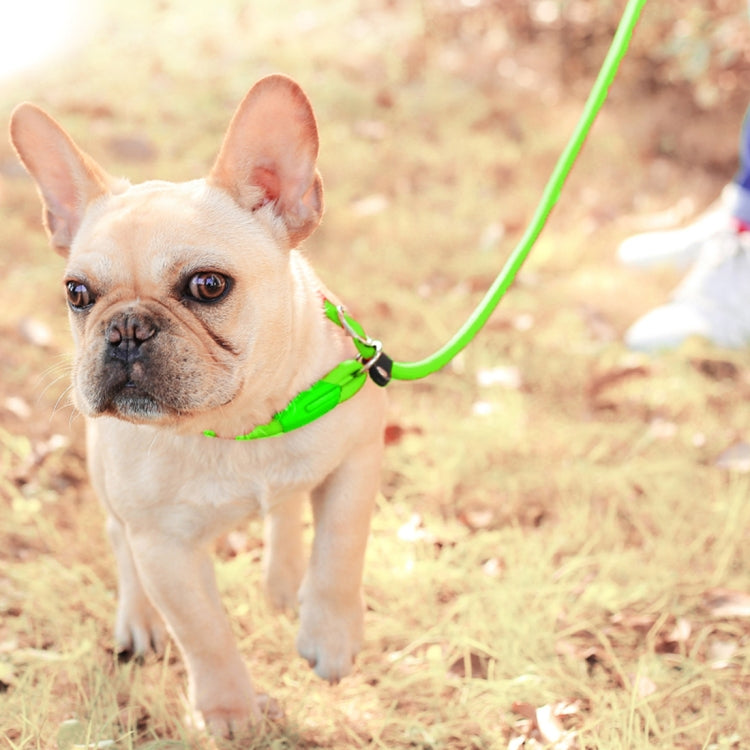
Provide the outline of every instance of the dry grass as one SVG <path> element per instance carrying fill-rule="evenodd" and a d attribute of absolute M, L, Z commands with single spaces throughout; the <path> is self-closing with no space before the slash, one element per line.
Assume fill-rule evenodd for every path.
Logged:
<path fill-rule="evenodd" d="M 242 748 L 508 748 L 553 746 L 559 748 L 740 748 L 750 744 L 749 475 L 742 461 L 717 466 L 718 456 L 749 437 L 750 352 L 719 352 L 697 342 L 657 359 L 634 357 L 618 343 L 623 329 L 641 312 L 662 300 L 676 277 L 666 271 L 642 276 L 616 266 L 613 247 L 638 225 L 634 215 L 668 207 L 687 194 L 705 203 L 731 175 L 733 146 L 715 138 L 716 113 L 677 103 L 687 90 L 650 84 L 651 107 L 639 107 L 647 89 L 643 49 L 636 48 L 551 222 L 522 274 L 481 337 L 450 368 L 424 382 L 392 385 L 388 456 L 366 567 L 367 641 L 354 675 L 334 688 L 319 682 L 294 652 L 295 619 L 271 613 L 258 593 L 260 545 L 254 524 L 217 552 L 219 584 L 257 685 L 281 702 L 287 715 Z M 20 99 L 32 99 L 52 110 L 96 157 L 129 177 L 184 179 L 206 172 L 235 103 L 257 77 L 279 69 L 297 78 L 311 95 L 320 123 L 328 215 L 307 247 L 322 275 L 399 360 L 422 356 L 444 342 L 477 301 L 523 229 L 580 107 L 593 71 L 571 52 L 560 67 L 562 33 L 519 25 L 527 4 L 511 1 L 503 12 L 486 4 L 329 1 L 301 10 L 293 3 L 181 3 L 179 11 L 133 0 L 101 7 L 104 28 L 63 61 L 1 84 L 1 120 Z M 113 740 L 118 750 L 208 745 L 183 724 L 183 669 L 177 657 L 120 666 L 110 649 L 115 584 L 99 508 L 84 480 L 81 422 L 64 406 L 68 344 L 59 279 L 61 264 L 45 246 L 32 187 L 17 171 L 9 147 L 0 144 L 0 264 L 5 292 L 0 331 L 0 733 L 14 750 L 61 746 Z M 738 123 L 749 93 L 746 75 L 725 86 L 722 114 Z M 609 30 L 592 24 L 597 33 L 584 58 L 594 58 Z M 662 18 L 646 17 L 643 35 Z"/>

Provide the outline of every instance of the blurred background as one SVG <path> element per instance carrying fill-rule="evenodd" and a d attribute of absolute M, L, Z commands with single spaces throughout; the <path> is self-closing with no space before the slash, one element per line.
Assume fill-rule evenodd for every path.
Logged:
<path fill-rule="evenodd" d="M 362 660 L 363 675 L 321 698 L 332 723 L 310 729 L 315 698 L 295 719 L 298 747 L 347 746 L 491 747 L 540 736 L 525 706 L 579 700 L 561 723 L 591 737 L 586 747 L 730 747 L 747 698 L 750 633 L 746 619 L 722 618 L 706 603 L 714 591 L 747 589 L 750 356 L 695 344 L 653 359 L 626 351 L 621 335 L 637 316 L 663 301 L 680 278 L 674 270 L 635 271 L 618 266 L 615 247 L 628 234 L 685 223 L 713 201 L 735 172 L 740 124 L 750 99 L 750 21 L 745 0 L 649 0 L 622 68 L 551 220 L 510 292 L 476 342 L 445 371 L 421 383 L 392 385 L 387 458 L 367 588 L 371 640 Z M 186 180 L 207 174 L 234 108 L 256 79 L 273 71 L 289 74 L 305 88 L 318 117 L 327 214 L 305 248 L 321 277 L 397 360 L 424 357 L 448 339 L 477 303 L 522 234 L 583 106 L 625 5 L 618 0 L 180 0 L 27 0 L 0 9 L 0 122 L 24 99 L 46 108 L 109 172 L 132 179 Z M 112 618 L 114 582 L 98 509 L 85 480 L 82 423 L 68 404 L 69 339 L 62 287 L 63 260 L 48 249 L 35 190 L 3 138 L 0 149 L 0 499 L 0 719 L 16 747 L 47 746 L 60 720 L 83 713 L 94 723 L 93 697 Z M 176 729 L 119 684 L 108 716 L 95 725 L 101 740 L 119 732 L 132 743 L 177 737 Z M 258 545 L 242 535 L 220 552 L 231 611 L 241 609 L 230 571 L 238 552 L 258 553 Z M 259 666 L 268 688 L 281 681 L 281 699 L 303 677 L 269 662 Z M 75 665 L 51 667 L 33 654 L 66 652 L 96 642 Z M 729 669 L 711 669 L 713 642 L 727 644 Z M 58 594 L 80 618 L 72 626 L 61 624 Z M 421 576 L 398 592 L 392 582 L 417 570 Z M 49 725 L 18 721 L 23 712 L 46 715 Z M 692 626 L 675 641 L 666 639 L 680 620 Z M 450 708 L 436 709 L 432 697 L 451 694 Z M 252 609 L 262 639 L 266 613 Z M 372 716 L 351 713 L 364 702 Z M 123 705 L 141 707 L 125 719 Z"/>

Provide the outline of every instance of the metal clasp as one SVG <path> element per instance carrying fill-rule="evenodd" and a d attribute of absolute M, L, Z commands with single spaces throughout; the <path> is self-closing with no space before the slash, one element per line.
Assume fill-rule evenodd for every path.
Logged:
<path fill-rule="evenodd" d="M 379 346 L 382 350 L 382 345 L 379 341 L 371 339 L 363 330 L 359 324 L 356 324 L 359 330 L 355 329 L 347 317 L 345 309 L 343 305 L 337 305 L 336 309 L 340 325 L 354 341 L 359 343 L 365 346 L 377 349 Z"/>
<path fill-rule="evenodd" d="M 382 342 L 368 336 L 357 322 L 348 320 L 344 306 L 337 304 L 336 309 L 339 324 L 342 328 L 353 340 L 358 352 L 357 361 L 361 364 L 362 372 L 369 373 L 371 377 L 378 385 L 383 386 L 389 382 L 391 375 L 392 360 L 384 354 Z M 374 351 L 365 353 L 364 349 L 370 349 Z M 371 369 L 377 365 L 375 370 Z"/>

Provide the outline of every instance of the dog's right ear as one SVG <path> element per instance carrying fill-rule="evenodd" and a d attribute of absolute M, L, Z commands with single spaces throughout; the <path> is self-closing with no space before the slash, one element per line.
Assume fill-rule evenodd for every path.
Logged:
<path fill-rule="evenodd" d="M 323 193 L 321 179 L 316 169 L 318 150 L 318 134 L 315 118 L 309 101 L 299 85 L 284 75 L 270 75 L 256 83 L 239 106 L 230 124 L 219 154 L 209 176 L 209 183 L 228 191 L 243 208 L 251 210 L 270 204 L 285 227 L 289 246 L 294 247 L 312 232 L 320 222 L 323 210 Z"/>
<path fill-rule="evenodd" d="M 44 208 L 44 224 L 50 238 L 51 245 L 59 254 L 66 256 L 88 205 L 99 197 L 110 192 L 114 181 L 93 159 L 79 149 L 70 137 L 56 121 L 35 105 L 25 103 L 18 106 L 12 113 L 10 124 L 10 135 L 11 141 L 22 163 L 36 182 Z"/>

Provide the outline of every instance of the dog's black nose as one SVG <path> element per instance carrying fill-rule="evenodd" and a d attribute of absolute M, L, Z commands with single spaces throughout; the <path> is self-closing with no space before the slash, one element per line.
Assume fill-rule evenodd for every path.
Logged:
<path fill-rule="evenodd" d="M 111 356 L 124 362 L 130 362 L 140 356 L 142 344 L 154 337 L 158 331 L 156 324 L 147 316 L 139 313 L 125 312 L 114 317 L 107 326 L 106 338 Z"/>

